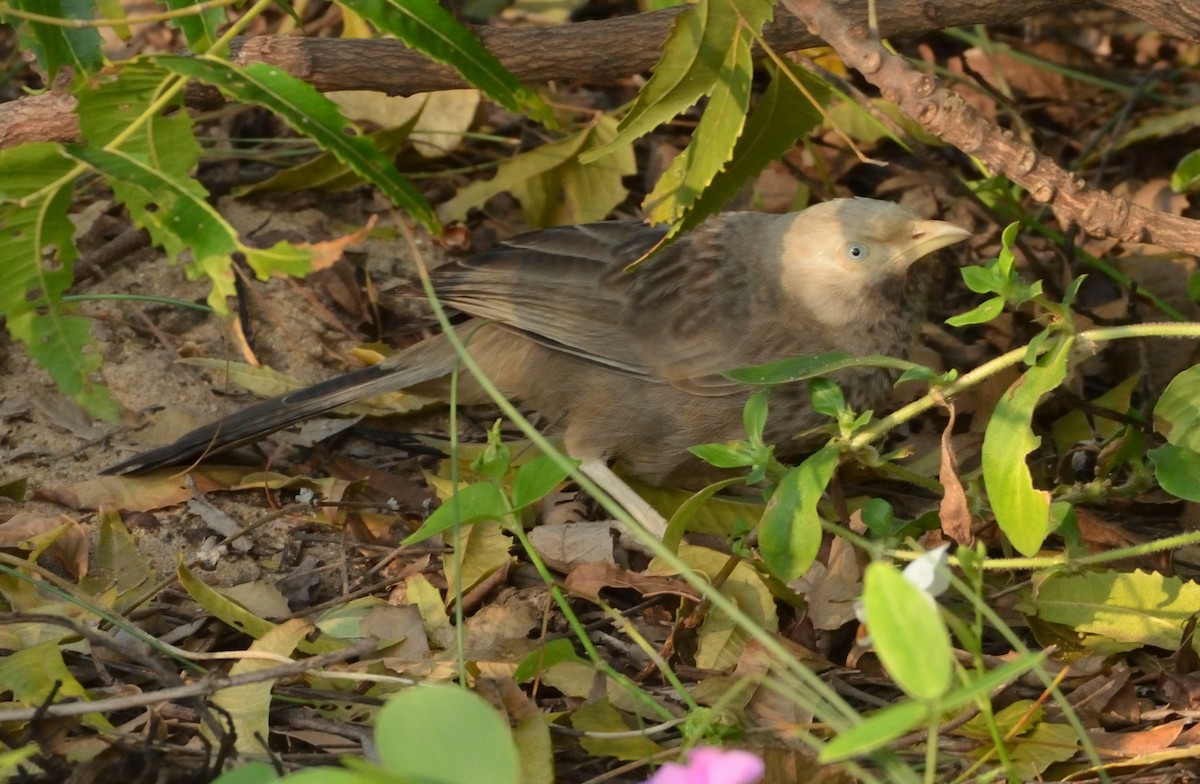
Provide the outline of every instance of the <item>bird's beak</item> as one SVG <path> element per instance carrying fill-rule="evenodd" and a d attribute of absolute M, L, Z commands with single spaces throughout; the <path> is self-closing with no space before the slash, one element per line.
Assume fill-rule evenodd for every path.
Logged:
<path fill-rule="evenodd" d="M 892 266 L 905 269 L 911 264 L 933 252 L 963 240 L 972 235 L 969 231 L 948 222 L 934 220 L 914 221 L 910 243 L 906 249 L 892 260 Z"/>

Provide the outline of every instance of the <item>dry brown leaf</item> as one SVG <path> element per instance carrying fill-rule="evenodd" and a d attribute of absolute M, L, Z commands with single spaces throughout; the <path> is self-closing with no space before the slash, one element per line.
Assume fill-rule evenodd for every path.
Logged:
<path fill-rule="evenodd" d="M 77 521 L 65 515 L 51 516 L 33 512 L 21 512 L 0 524 L 0 548 L 25 553 L 42 548 L 77 580 L 87 575 L 89 556 L 87 533 Z M 47 546 L 44 538 L 53 535 L 53 541 Z"/>
<path fill-rule="evenodd" d="M 245 469 L 234 467 L 215 467 L 205 466 L 196 468 L 185 474 L 183 469 L 165 469 L 148 473 L 137 477 L 108 476 L 36 491 L 34 497 L 77 509 L 97 509 L 101 504 L 129 511 L 150 511 L 176 505 L 192 498 L 195 492 L 187 483 L 187 476 L 191 477 L 197 491 L 204 493 L 231 487 L 245 475 Z"/>
<path fill-rule="evenodd" d="M 700 600 L 700 594 L 680 578 L 646 576 L 605 562 L 593 562 L 580 565 L 571 571 L 565 579 L 565 587 L 572 593 L 591 600 L 598 600 L 600 591 L 606 588 L 632 589 L 646 597 L 666 594 L 680 596 L 696 601 Z"/>
<path fill-rule="evenodd" d="M 1113 733 L 1105 732 L 1089 734 L 1089 738 L 1102 756 L 1133 757 L 1155 753 L 1173 746 L 1190 723 L 1189 719 L 1179 719 L 1138 731 Z"/>
<path fill-rule="evenodd" d="M 832 539 L 827 563 L 816 563 L 800 578 L 788 586 L 807 598 L 809 610 L 807 616 L 817 630 L 831 631 L 838 629 L 855 618 L 854 602 L 862 593 L 862 571 L 859 565 L 855 548 L 842 537 Z"/>
<path fill-rule="evenodd" d="M 583 564 L 600 562 L 616 566 L 613 554 L 613 538 L 610 524 L 606 522 L 579 522 L 575 523 L 541 525 L 529 531 L 530 542 L 548 566 L 557 571 L 566 573 Z"/>
<path fill-rule="evenodd" d="M 958 473 L 957 462 L 952 442 L 952 436 L 956 418 L 955 402 L 943 400 L 942 404 L 948 413 L 948 421 L 941 435 L 941 465 L 939 473 L 939 480 L 943 487 L 944 493 L 939 508 L 942 532 L 952 540 L 961 546 L 972 546 L 975 540 L 972 517 L 968 499 Z"/>

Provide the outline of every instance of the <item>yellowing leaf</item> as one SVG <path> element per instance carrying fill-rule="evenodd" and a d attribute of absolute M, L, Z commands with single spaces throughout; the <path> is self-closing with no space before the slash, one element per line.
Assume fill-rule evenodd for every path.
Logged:
<path fill-rule="evenodd" d="M 1052 577 L 1041 584 L 1033 598 L 1036 615 L 1046 621 L 1065 625 L 1082 634 L 1099 635 L 1116 642 L 1129 642 L 1173 650 L 1180 645 L 1184 624 L 1200 609 L 1200 583 L 1138 570 L 1131 573 L 1113 572 L 1090 572 L 1078 575 Z"/>
<path fill-rule="evenodd" d="M 454 197 L 438 207 L 438 216 L 444 221 L 462 220 L 470 208 L 481 207 L 490 198 L 501 192 L 511 192 L 521 203 L 524 220 L 531 225 L 542 226 L 582 223 L 604 219 L 628 194 L 620 178 L 637 173 L 631 148 L 624 148 L 594 163 L 581 164 L 580 155 L 611 140 L 616 132 L 616 122 L 606 116 L 599 116 L 593 124 L 571 135 L 519 154 L 502 163 L 492 179 L 473 183 L 459 190 Z"/>

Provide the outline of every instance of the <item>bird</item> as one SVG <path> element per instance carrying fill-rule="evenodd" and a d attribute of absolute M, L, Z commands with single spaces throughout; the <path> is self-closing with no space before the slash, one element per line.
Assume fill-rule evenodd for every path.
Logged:
<path fill-rule="evenodd" d="M 966 239 L 970 232 L 949 222 L 925 219 L 893 202 L 858 197 L 833 199 L 784 215 L 739 210 L 716 214 L 662 247 L 668 227 L 620 220 L 538 230 L 513 237 L 482 253 L 436 268 L 430 277 L 438 301 L 470 318 L 453 327 L 475 361 L 505 395 L 549 416 L 561 431 L 565 451 L 608 491 L 614 477 L 609 460 L 650 485 L 675 484 L 700 467 L 689 446 L 744 438 L 743 407 L 756 388 L 725 376 L 726 371 L 799 356 L 830 352 L 903 357 L 926 316 L 930 269 L 917 263 L 937 250 Z M 261 402 L 184 435 L 174 443 L 135 455 L 104 472 L 138 474 L 157 468 L 192 464 L 203 456 L 253 442 L 273 432 L 352 402 L 401 389 L 426 397 L 446 398 L 457 359 L 450 339 L 439 333 L 370 366 Z M 828 420 L 813 410 L 806 382 L 785 383 L 771 393 L 764 439 L 785 454 L 816 447 L 796 438 Z M 853 367 L 830 374 L 843 388 L 847 404 L 858 411 L 876 408 L 886 400 L 897 371 L 878 367 Z M 464 372 L 456 389 L 459 404 L 487 402 L 483 388 Z M 638 506 L 638 500 L 622 493 L 625 506 Z M 650 528 L 666 527 L 659 517 Z"/>

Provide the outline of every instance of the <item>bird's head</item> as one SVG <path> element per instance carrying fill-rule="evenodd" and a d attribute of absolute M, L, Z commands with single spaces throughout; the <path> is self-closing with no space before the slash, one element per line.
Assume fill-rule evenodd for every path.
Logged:
<path fill-rule="evenodd" d="M 820 321 L 831 326 L 852 322 L 862 317 L 862 308 L 870 306 L 867 294 L 905 276 L 913 263 L 933 252 L 971 236 L 967 230 L 943 221 L 922 219 L 910 210 L 890 202 L 864 198 L 847 198 L 816 204 L 792 216 L 782 238 L 782 284 L 786 290 L 801 299 L 803 307 Z"/>

